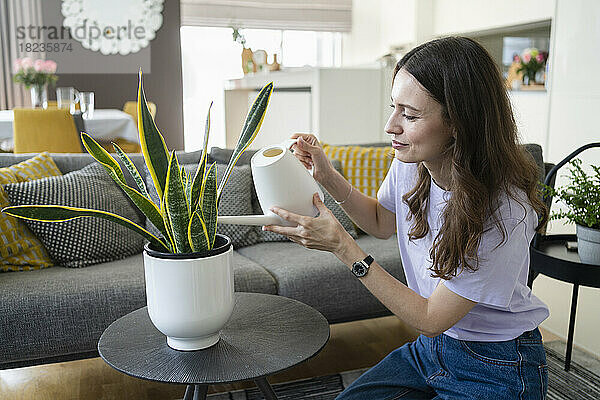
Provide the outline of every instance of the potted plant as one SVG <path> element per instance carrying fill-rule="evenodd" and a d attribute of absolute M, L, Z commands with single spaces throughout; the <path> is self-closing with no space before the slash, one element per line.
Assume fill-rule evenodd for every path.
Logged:
<path fill-rule="evenodd" d="M 26 89 L 30 89 L 31 99 L 31 104 L 32 108 L 40 107 L 47 108 L 47 84 L 55 84 L 58 78 L 55 73 L 58 65 L 53 61 L 37 59 L 35 61 L 28 57 L 20 59 L 17 59 L 14 64 L 14 74 L 13 78 L 14 82 L 19 83 L 24 85 Z"/>
<path fill-rule="evenodd" d="M 207 167 L 207 152 L 210 127 L 210 106 L 207 117 L 202 155 L 194 175 L 188 173 L 179 165 L 175 151 L 169 152 L 162 136 L 156 126 L 147 105 L 140 72 L 138 95 L 138 128 L 142 153 L 160 200 L 158 205 L 152 201 L 142 177 L 131 160 L 117 145 L 113 144 L 116 152 L 137 184 L 137 188 L 127 186 L 121 167 L 109 153 L 87 134 L 82 133 L 82 140 L 87 150 L 104 168 L 161 234 L 157 237 L 144 228 L 118 215 L 96 210 L 54 205 L 29 205 L 6 207 L 2 211 L 16 217 L 37 221 L 58 222 L 83 217 L 96 217 L 109 220 L 133 230 L 148 240 L 144 250 L 144 262 L 148 313 L 156 328 L 166 335 L 168 346 L 178 350 L 195 350 L 211 346 L 219 340 L 219 332 L 231 315 L 234 305 L 231 239 L 216 233 L 219 199 L 236 162 L 256 136 L 261 126 L 273 88 L 272 82 L 262 88 L 248 114 L 239 139 L 220 183 L 217 185 L 216 162 Z"/>
<path fill-rule="evenodd" d="M 534 85 L 536 82 L 536 74 L 544 68 L 548 53 L 539 51 L 537 48 L 528 48 L 523 51 L 521 55 L 515 55 L 513 61 L 520 64 L 517 70 L 517 73 L 523 73 L 523 83 L 526 85 Z"/>
<path fill-rule="evenodd" d="M 578 247 L 578 253 L 582 262 L 587 264 L 600 265 L 600 166 L 590 165 L 595 173 L 588 175 L 583 169 L 581 159 L 575 159 L 569 163 L 573 166 L 570 170 L 570 181 L 568 185 L 555 189 L 545 185 L 545 195 L 554 196 L 568 207 L 567 210 L 561 210 L 551 215 L 551 220 L 565 217 L 568 221 L 576 224 L 576 228 Z"/>

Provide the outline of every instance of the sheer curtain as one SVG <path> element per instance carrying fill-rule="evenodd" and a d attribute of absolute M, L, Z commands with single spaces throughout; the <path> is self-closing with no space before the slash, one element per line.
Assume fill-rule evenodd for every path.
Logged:
<path fill-rule="evenodd" d="M 19 53 L 18 42 L 16 35 L 17 27 L 22 26 L 42 26 L 41 0 L 0 0 L 0 109 L 9 109 L 30 104 L 30 97 L 24 88 L 20 85 L 15 84 L 12 80 L 14 60 L 20 57 L 31 56 L 35 58 L 43 58 L 44 55 L 40 53 L 30 54 L 23 54 Z M 20 39 L 25 42 L 28 39 Z"/>

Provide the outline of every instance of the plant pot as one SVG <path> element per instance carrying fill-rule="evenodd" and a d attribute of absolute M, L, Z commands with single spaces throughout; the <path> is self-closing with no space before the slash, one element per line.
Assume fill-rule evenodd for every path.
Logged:
<path fill-rule="evenodd" d="M 234 285 L 232 255 L 233 247 L 229 238 L 222 235 L 217 235 L 213 249 L 207 252 L 183 254 L 164 253 L 156 251 L 147 243 L 144 249 L 144 263 L 147 301 L 149 317 L 157 329 L 167 336 L 167 345 L 173 349 L 187 351 L 198 350 L 210 347 L 219 341 L 220 331 L 231 316 L 234 305 Z"/>
<path fill-rule="evenodd" d="M 580 258 L 583 263 L 600 266 L 600 230 L 586 227 L 581 225 L 576 225 L 578 252 Z"/>

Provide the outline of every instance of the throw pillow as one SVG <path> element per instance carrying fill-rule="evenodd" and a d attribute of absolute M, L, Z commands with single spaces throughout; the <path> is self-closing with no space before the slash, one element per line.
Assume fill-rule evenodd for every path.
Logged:
<path fill-rule="evenodd" d="M 393 150 L 392 146 L 380 147 L 350 146 L 333 146 L 324 144 L 323 149 L 330 160 L 338 160 L 341 162 L 344 175 L 349 182 L 357 189 L 368 196 L 377 197 L 377 192 L 388 171 L 393 159 Z"/>
<path fill-rule="evenodd" d="M 15 271 L 34 270 L 52 266 L 52 262 L 42 244 L 29 230 L 23 221 L 0 212 L 0 271 Z M 46 151 L 30 159 L 8 167 L 0 168 L 0 185 L 14 183 L 25 182 L 46 177 L 63 175 Z M 0 209 L 9 206 L 9 201 L 2 187 L 0 187 Z"/>
<path fill-rule="evenodd" d="M 110 221 L 92 217 L 85 217 L 63 222 L 50 222 L 26 221 L 27 225 L 44 245 L 54 263 L 68 267 L 82 267 L 121 259 L 141 252 L 145 241 L 143 237 L 124 227 Z M 111 179 L 102 166 L 97 163 L 93 163 L 80 170 L 61 176 L 51 177 L 29 182 L 5 185 L 4 189 L 12 205 L 40 204 L 45 205 L 60 205 L 101 210 L 121 215 L 135 223 L 143 225 L 143 221 L 118 185 Z"/>
<path fill-rule="evenodd" d="M 340 205 L 336 203 L 334 198 L 319 184 L 320 187 L 324 195 L 324 203 L 348 233 L 355 239 L 358 237 L 356 229 L 353 222 Z M 265 242 L 280 241 L 288 241 L 289 239 L 285 236 L 273 232 L 260 230 L 261 240 Z M 332 160 L 332 163 L 335 169 L 343 175 L 341 168 L 341 164 L 336 160 Z M 255 213 L 263 213 L 258 200 L 256 200 L 255 207 Z"/>
<path fill-rule="evenodd" d="M 252 215 L 253 213 L 251 202 L 252 190 L 253 185 L 251 171 L 249 164 L 240 166 L 235 166 L 223 191 L 219 206 L 219 215 Z M 225 235 L 230 238 L 235 249 L 255 244 L 259 241 L 259 234 L 256 226 L 217 224 L 217 233 Z M 147 173 L 146 180 L 147 188 L 154 202 L 158 200 L 156 189 L 154 187 L 151 176 Z M 220 182 L 225 172 L 227 165 L 223 164 L 216 164 L 217 170 L 217 182 Z M 187 173 L 192 175 L 196 173 L 197 164 L 184 164 L 184 168 Z M 153 233 L 158 233 L 157 229 L 148 222 L 147 225 L 151 227 Z"/>

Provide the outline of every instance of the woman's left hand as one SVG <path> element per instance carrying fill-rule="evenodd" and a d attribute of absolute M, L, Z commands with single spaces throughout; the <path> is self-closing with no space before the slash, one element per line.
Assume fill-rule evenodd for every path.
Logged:
<path fill-rule="evenodd" d="M 277 207 L 271 208 L 271 211 L 285 220 L 298 224 L 294 227 L 288 227 L 276 225 L 263 226 L 263 230 L 269 231 L 285 235 L 291 240 L 307 248 L 327 251 L 331 252 L 336 256 L 342 253 L 353 240 L 329 209 L 324 204 L 316 192 L 313 196 L 313 203 L 319 211 L 320 215 L 317 217 L 312 217 L 302 216 Z"/>

